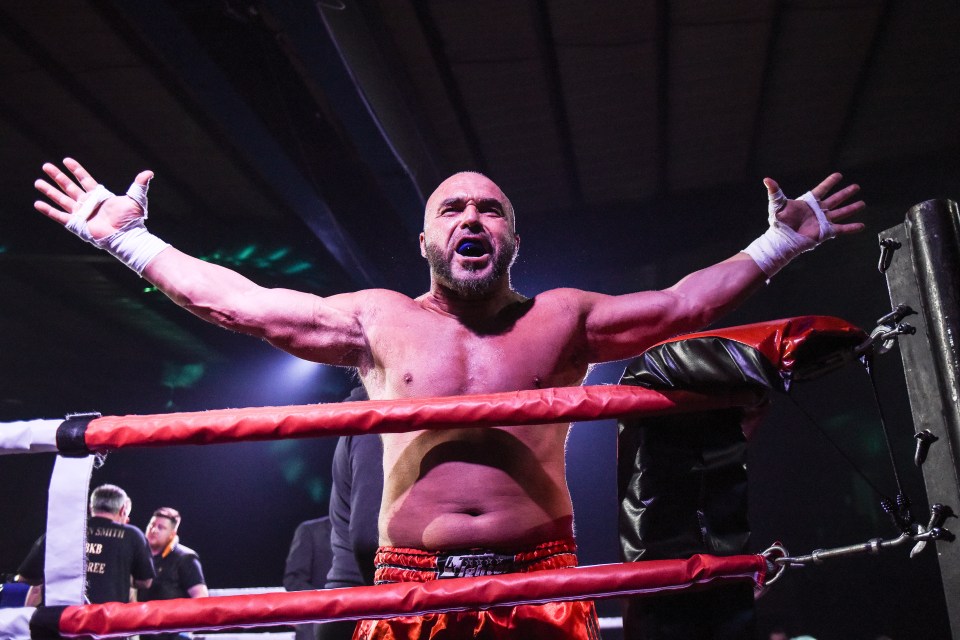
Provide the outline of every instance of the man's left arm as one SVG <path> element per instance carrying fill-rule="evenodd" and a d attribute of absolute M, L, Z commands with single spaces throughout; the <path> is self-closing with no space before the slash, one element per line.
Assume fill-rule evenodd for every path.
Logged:
<path fill-rule="evenodd" d="M 690 274 L 668 289 L 613 296 L 586 294 L 585 325 L 590 361 L 600 362 L 633 357 L 652 345 L 669 337 L 703 328 L 737 307 L 766 281 L 798 255 L 835 236 L 860 232 L 864 227 L 863 223 L 842 223 L 865 207 L 863 201 L 846 202 L 860 190 L 855 184 L 833 191 L 843 177 L 836 172 L 798 200 L 787 200 L 773 179 L 764 180 L 768 191 L 770 228 L 746 249 L 719 263 Z"/>
<path fill-rule="evenodd" d="M 179 572 L 181 584 L 191 598 L 208 597 L 209 593 L 207 588 L 198 556 L 192 553 L 185 557 Z"/>

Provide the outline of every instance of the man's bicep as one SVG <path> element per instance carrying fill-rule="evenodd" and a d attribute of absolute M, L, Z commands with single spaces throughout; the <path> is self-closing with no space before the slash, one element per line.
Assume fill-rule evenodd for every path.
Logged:
<path fill-rule="evenodd" d="M 633 357 L 660 341 L 689 329 L 693 321 L 685 311 L 685 300 L 670 291 L 647 291 L 615 296 L 589 293 L 584 294 L 585 316 L 585 332 L 591 362 L 603 362 Z"/>
<path fill-rule="evenodd" d="M 361 320 L 362 300 L 359 294 L 342 294 L 325 298 L 301 292 L 283 289 L 270 289 L 263 292 L 260 297 L 261 307 L 255 312 L 261 314 L 262 337 L 275 346 L 299 357 L 321 363 L 342 366 L 360 366 L 367 360 L 368 346 Z"/>

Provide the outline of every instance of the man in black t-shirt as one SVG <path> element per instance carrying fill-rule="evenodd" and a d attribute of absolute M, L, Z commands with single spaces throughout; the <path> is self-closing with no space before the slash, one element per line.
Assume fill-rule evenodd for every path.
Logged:
<path fill-rule="evenodd" d="M 129 602 L 131 584 L 137 588 L 145 588 L 150 586 L 155 575 L 145 537 L 137 528 L 127 524 L 132 503 L 122 488 L 105 483 L 91 492 L 90 505 L 91 516 L 87 523 L 86 559 L 86 601 L 95 604 L 107 602 Z M 22 579 L 32 586 L 25 603 L 35 606 L 41 603 L 44 575 L 45 537 L 41 537 L 34 545 L 18 571 Z"/>
<path fill-rule="evenodd" d="M 177 510 L 169 507 L 162 507 L 155 510 L 146 530 L 146 535 L 157 576 L 151 587 L 138 590 L 138 600 L 143 602 L 153 600 L 165 600 L 179 598 L 208 597 L 208 592 L 198 555 L 195 551 L 179 543 L 178 531 L 181 520 L 181 516 Z M 173 640 L 186 636 L 176 633 L 149 634 L 150 640 Z"/>

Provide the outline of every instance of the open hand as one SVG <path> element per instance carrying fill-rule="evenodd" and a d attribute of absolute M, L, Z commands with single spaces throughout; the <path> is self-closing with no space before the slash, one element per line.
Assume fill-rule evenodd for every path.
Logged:
<path fill-rule="evenodd" d="M 840 223 L 844 220 L 864 209 L 866 205 L 862 200 L 844 204 L 853 196 L 859 192 L 859 186 L 855 184 L 849 185 L 833 193 L 829 193 L 843 180 L 841 173 L 833 173 L 810 191 L 819 203 L 829 225 L 829 234 L 825 237 L 821 230 L 821 226 L 811 206 L 801 199 L 789 200 L 782 193 L 777 182 L 770 178 L 764 178 L 772 213 L 777 220 L 803 235 L 818 242 L 834 236 L 861 232 L 866 226 L 861 222 Z"/>
<path fill-rule="evenodd" d="M 54 164 L 48 163 L 43 164 L 43 171 L 52 179 L 56 186 L 42 179 L 36 181 L 33 186 L 57 206 L 55 207 L 44 201 L 36 201 L 33 206 L 41 213 L 63 225 L 67 224 L 73 214 L 81 209 L 84 203 L 98 186 L 98 182 L 76 161 L 68 157 L 62 162 L 74 177 L 72 178 Z M 87 229 L 94 240 L 106 238 L 134 220 L 145 217 L 144 207 L 137 201 L 126 195 L 108 197 L 92 210 L 87 217 Z M 153 176 L 153 171 L 143 171 L 137 175 L 134 184 L 143 188 L 142 202 L 146 203 L 145 190 Z"/>

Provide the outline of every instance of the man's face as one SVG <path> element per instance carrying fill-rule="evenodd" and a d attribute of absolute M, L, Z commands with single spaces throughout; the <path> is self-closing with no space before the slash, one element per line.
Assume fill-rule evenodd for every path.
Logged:
<path fill-rule="evenodd" d="M 428 261 L 433 279 L 465 298 L 483 297 L 509 281 L 509 270 L 516 256 L 519 238 L 516 233 L 512 206 L 500 189 L 486 177 L 473 173 L 460 173 L 445 180 L 429 198 L 425 211 L 424 232 L 420 235 L 421 253 Z"/>
<path fill-rule="evenodd" d="M 146 536 L 151 549 L 158 550 L 165 548 L 170 542 L 176 534 L 172 521 L 166 517 L 158 516 L 153 516 L 149 522 L 146 531 Z"/>

